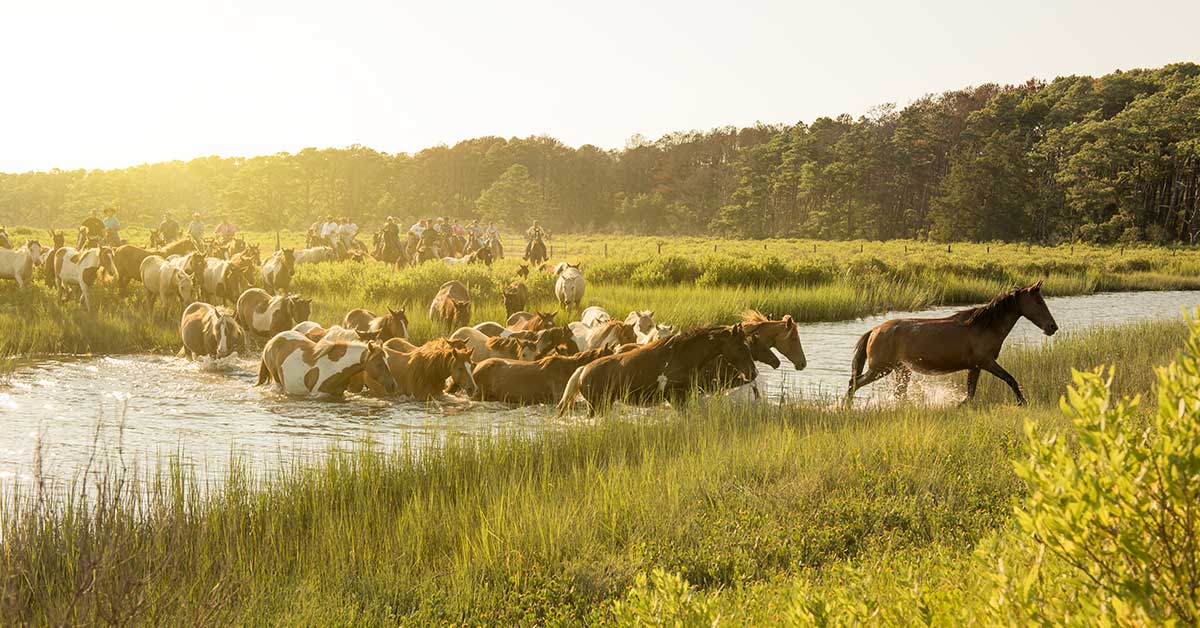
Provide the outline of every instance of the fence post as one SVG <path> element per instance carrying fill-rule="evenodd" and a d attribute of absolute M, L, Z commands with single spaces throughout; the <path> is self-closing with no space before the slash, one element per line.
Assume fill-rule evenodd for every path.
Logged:
<path fill-rule="evenodd" d="M 860 254 L 864 252 L 864 245 L 860 243 Z"/>
<path fill-rule="evenodd" d="M 607 241 L 604 245 L 604 256 L 607 260 L 608 256 L 608 245 Z"/>
<path fill-rule="evenodd" d="M 815 243 L 814 242 L 812 252 L 815 254 L 817 251 L 817 247 Z"/>
<path fill-rule="evenodd" d="M 661 257 L 662 247 L 663 246 L 661 242 L 660 242 L 658 243 L 657 244 L 657 252 Z"/>
<path fill-rule="evenodd" d="M 550 245 L 549 250 L 549 255 L 552 259 L 554 255 L 553 250 L 553 245 Z"/>
<path fill-rule="evenodd" d="M 986 253 L 990 254 L 990 246 L 989 244 L 986 248 Z"/>
<path fill-rule="evenodd" d="M 715 243 L 713 246 L 713 252 L 716 253 L 717 251 L 717 246 Z"/>
<path fill-rule="evenodd" d="M 951 246 L 949 243 L 947 246 L 947 253 L 951 253 L 952 251 Z"/>

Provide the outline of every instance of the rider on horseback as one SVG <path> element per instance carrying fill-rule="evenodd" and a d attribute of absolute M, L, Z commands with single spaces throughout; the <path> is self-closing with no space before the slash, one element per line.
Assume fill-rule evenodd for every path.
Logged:
<path fill-rule="evenodd" d="M 112 246 L 118 246 L 123 244 L 119 232 L 121 228 L 121 224 L 116 215 L 116 210 L 111 207 L 104 209 L 104 217 L 103 223 L 105 230 L 107 243 Z"/>
<path fill-rule="evenodd" d="M 532 246 L 535 241 L 543 241 L 548 234 L 539 225 L 538 220 L 533 220 L 532 225 L 525 233 L 527 242 L 525 252 L 525 258 L 528 259 Z"/>

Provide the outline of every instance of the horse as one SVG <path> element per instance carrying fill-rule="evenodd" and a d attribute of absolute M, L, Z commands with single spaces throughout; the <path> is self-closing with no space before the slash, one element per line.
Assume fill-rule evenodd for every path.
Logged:
<path fill-rule="evenodd" d="M 163 247 L 167 245 L 167 241 L 161 234 L 161 230 L 152 228 L 149 231 L 148 248 L 154 249 Z"/>
<path fill-rule="evenodd" d="M 0 249 L 13 249 L 11 238 L 8 233 L 5 227 L 0 226 Z"/>
<path fill-rule="evenodd" d="M 587 327 L 579 322 L 572 322 L 567 326 L 577 346 L 582 350 L 588 350 L 608 347 L 615 349 L 625 344 L 638 342 L 634 326 L 621 321 L 609 320 L 592 327 Z"/>
<path fill-rule="evenodd" d="M 656 324 L 653 318 L 654 313 L 651 309 L 641 311 L 631 311 L 624 321 L 627 325 L 632 325 L 637 336 L 639 343 L 644 344 L 648 341 L 647 336 L 656 328 Z"/>
<path fill-rule="evenodd" d="M 495 357 L 529 360 L 537 358 L 537 343 L 533 340 L 526 340 L 513 337 L 490 337 L 471 327 L 461 327 L 449 336 L 449 340 L 463 342 L 472 351 L 472 361 L 476 362 Z"/>
<path fill-rule="evenodd" d="M 611 320 L 611 316 L 607 310 L 600 306 L 590 306 L 581 313 L 580 323 L 584 326 L 590 328 L 607 321 Z"/>
<path fill-rule="evenodd" d="M 284 394 L 310 396 L 325 395 L 341 397 L 356 375 L 365 374 L 389 389 L 395 387 L 389 375 L 384 349 L 376 343 L 336 341 L 315 343 L 298 332 L 287 330 L 274 335 L 263 349 L 256 387 L 272 381 Z"/>
<path fill-rule="evenodd" d="M 194 302 L 185 309 L 180 320 L 180 332 L 182 347 L 177 356 L 193 360 L 198 356 L 208 356 L 218 359 L 228 357 L 244 344 L 244 331 L 236 321 L 234 313 L 227 308 L 214 306 L 203 302 Z"/>
<path fill-rule="evenodd" d="M 297 265 L 333 261 L 339 259 L 336 251 L 331 246 L 316 246 L 310 248 L 302 249 L 294 252 L 294 263 Z"/>
<path fill-rule="evenodd" d="M 944 318 L 928 319 L 894 319 L 882 323 L 861 336 L 856 345 L 846 403 L 851 404 L 855 391 L 893 372 L 897 374 L 898 383 L 897 396 L 904 397 L 911 372 L 942 374 L 964 370 L 968 371 L 965 403 L 973 399 L 981 371 L 985 371 L 1004 381 L 1012 390 L 1019 405 L 1025 405 L 1026 401 L 1015 378 L 997 363 L 997 359 L 1006 338 L 1022 315 L 1036 325 L 1047 337 L 1056 334 L 1058 327 L 1043 298 L 1040 281 L 1024 288 L 1015 288 L 994 298 L 984 305 L 962 310 Z M 864 364 L 870 367 L 863 373 Z"/>
<path fill-rule="evenodd" d="M 238 321 L 247 332 L 246 338 L 248 350 L 250 337 L 269 338 L 283 331 L 288 330 L 299 322 L 308 320 L 311 309 L 311 299 L 301 299 L 293 295 L 272 296 L 262 289 L 250 287 L 239 296 L 235 310 Z"/>
<path fill-rule="evenodd" d="M 612 349 L 604 348 L 568 355 L 551 355 L 535 361 L 524 361 L 499 358 L 491 358 L 478 363 L 473 371 L 478 391 L 475 396 L 477 400 L 527 404 L 553 403 L 560 399 L 571 376 L 577 369 L 602 357 L 612 355 Z"/>
<path fill-rule="evenodd" d="M 231 260 L 223 260 L 209 256 L 206 260 L 206 267 L 201 278 L 202 293 L 207 300 L 214 301 L 219 298 L 223 304 L 235 304 L 241 293 L 241 285 L 244 278 L 244 267 Z"/>
<path fill-rule="evenodd" d="M 79 229 L 76 247 L 78 249 L 95 248 L 91 246 L 86 246 L 89 242 L 94 241 L 101 244 L 105 239 L 106 229 L 103 221 L 98 218 L 92 216 L 83 220 Z"/>
<path fill-rule="evenodd" d="M 102 268 L 110 275 L 116 275 L 112 248 L 104 246 L 100 246 L 81 251 L 68 247 L 60 247 L 56 249 L 53 261 L 58 292 L 60 299 L 67 298 L 73 290 L 78 289 L 81 295 L 80 299 L 86 310 L 92 311 L 91 290 L 95 283 Z"/>
<path fill-rule="evenodd" d="M 798 333 L 798 327 L 791 315 L 786 315 L 780 320 L 772 320 L 755 310 L 748 310 L 742 314 L 741 324 L 754 360 L 776 369 L 782 364 L 774 352 L 777 351 L 790 362 L 796 371 L 803 371 L 808 363 Z M 701 391 L 710 392 L 746 384 L 754 385 L 754 381 L 741 380 L 741 374 L 722 358 L 718 357 L 703 368 L 700 383 Z M 647 336 L 662 336 L 657 326 Z M 756 384 L 753 389 L 755 399 L 760 395 Z"/>
<path fill-rule="evenodd" d="M 739 325 L 701 328 L 672 338 L 599 359 L 576 370 L 567 383 L 557 409 L 559 417 L 567 413 L 573 406 L 577 396 L 582 395 L 589 406 L 589 416 L 594 416 L 601 407 L 607 408 L 614 400 L 643 404 L 665 399 L 678 409 L 693 386 L 699 369 L 718 356 L 723 356 L 750 382 L 757 374 L 743 328 Z"/>
<path fill-rule="evenodd" d="M 492 233 L 487 235 L 485 242 L 485 247 L 489 249 L 494 260 L 499 260 L 504 258 L 504 251 L 501 239 L 497 234 Z"/>
<path fill-rule="evenodd" d="M 372 256 L 378 260 L 388 264 L 396 264 L 405 261 L 405 248 L 398 235 L 398 229 L 392 226 L 391 230 L 386 227 L 378 232 L 373 236 L 373 243 Z"/>
<path fill-rule="evenodd" d="M 454 388 L 464 391 L 468 396 L 473 395 L 476 388 L 470 361 L 471 352 L 443 339 L 436 339 L 424 345 L 410 350 L 393 350 L 385 346 L 386 364 L 394 383 L 396 393 L 420 400 L 430 400 L 445 397 L 447 388 L 446 383 L 448 379 L 452 380 Z"/>
<path fill-rule="evenodd" d="M 38 241 L 30 240 L 22 247 L 15 250 L 8 248 L 0 248 L 0 278 L 14 279 L 19 289 L 32 284 L 34 276 L 34 266 L 43 263 L 45 251 Z"/>
<path fill-rule="evenodd" d="M 443 328 L 450 329 L 457 327 L 465 327 L 469 325 L 471 310 L 470 297 L 466 287 L 462 283 L 453 280 L 443 284 L 430 305 L 429 312 L 430 319 L 440 324 Z"/>
<path fill-rule="evenodd" d="M 408 338 L 408 326 L 409 322 L 403 307 L 398 310 L 392 310 L 389 306 L 387 315 L 379 316 L 365 309 L 355 309 L 347 313 L 343 319 L 341 326 L 363 332 L 373 332 L 377 334 L 380 341 L 386 341 L 395 338 Z"/>
<path fill-rule="evenodd" d="M 277 293 L 287 293 L 290 288 L 291 279 L 295 271 L 295 258 L 293 249 L 289 248 L 276 251 L 262 264 L 261 273 L 266 290 L 273 295 Z"/>
<path fill-rule="evenodd" d="M 493 260 L 489 249 L 479 249 L 460 257 L 443 257 L 442 261 L 447 264 L 454 265 L 458 265 L 478 263 L 482 263 L 489 267 L 493 264 Z"/>
<path fill-rule="evenodd" d="M 506 329 L 509 331 L 536 331 L 555 327 L 555 318 L 558 312 L 542 313 L 532 313 L 521 311 L 510 315 L 506 322 Z"/>
<path fill-rule="evenodd" d="M 528 289 L 525 283 L 521 282 L 512 282 L 503 290 L 502 295 L 506 311 L 506 315 L 510 316 L 517 312 L 524 310 L 528 302 Z"/>
<path fill-rule="evenodd" d="M 528 252 L 523 258 L 533 266 L 537 266 L 549 260 L 545 243 L 540 235 L 535 235 L 533 240 L 530 245 Z"/>
<path fill-rule="evenodd" d="M 373 341 L 378 340 L 378 332 L 365 332 L 336 325 L 329 328 L 324 328 L 320 324 L 310 321 L 304 321 L 293 326 L 292 331 L 298 331 L 314 342 L 329 341 Z"/>
<path fill-rule="evenodd" d="M 473 328 L 489 337 L 498 337 L 506 334 L 507 331 L 504 326 L 498 323 L 490 321 L 486 321 L 474 325 Z"/>
<path fill-rule="evenodd" d="M 43 261 L 42 266 L 43 280 L 48 287 L 55 288 L 57 279 L 54 261 L 56 251 L 64 246 L 65 242 L 65 233 L 50 228 L 49 233 L 53 247 L 43 253 Z"/>
<path fill-rule="evenodd" d="M 156 298 L 162 302 L 166 315 L 170 317 L 170 304 L 178 298 L 181 308 L 185 308 L 195 300 L 195 292 L 202 277 L 198 278 L 189 271 L 157 255 L 151 255 L 144 258 L 140 265 L 140 279 L 145 289 L 147 307 L 152 309 Z"/>
<path fill-rule="evenodd" d="M 527 264 L 520 264 L 515 274 L 519 277 L 523 279 L 527 279 L 530 272 L 530 266 Z"/>
<path fill-rule="evenodd" d="M 129 244 L 119 246 L 114 249 L 114 263 L 117 271 L 118 289 L 123 292 L 127 289 L 131 279 L 141 280 L 141 262 L 149 256 L 154 255 L 164 258 L 184 255 L 195 250 L 194 244 L 188 237 L 156 249 L 146 249 Z"/>
<path fill-rule="evenodd" d="M 585 288 L 585 282 L 579 265 L 571 265 L 564 262 L 555 271 L 556 280 L 555 291 L 561 308 L 565 310 L 571 306 L 579 306 L 583 299 Z"/>

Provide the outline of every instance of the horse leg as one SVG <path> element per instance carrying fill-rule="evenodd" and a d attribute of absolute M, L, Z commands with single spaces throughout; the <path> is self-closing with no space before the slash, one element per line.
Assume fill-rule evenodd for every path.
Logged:
<path fill-rule="evenodd" d="M 981 365 L 982 369 L 992 374 L 1006 383 L 1013 391 L 1017 399 L 1018 405 L 1025 405 L 1026 401 L 1015 378 L 996 362 L 993 360 L 988 363 Z"/>
<path fill-rule="evenodd" d="M 967 383 L 967 390 L 965 399 L 961 403 L 966 404 L 974 398 L 976 392 L 977 386 L 981 372 L 980 368 L 972 368 L 968 370 Z"/>
<path fill-rule="evenodd" d="M 851 404 L 856 391 L 888 375 L 893 371 L 893 367 L 889 366 L 884 368 L 871 368 L 866 372 L 856 377 L 849 388 L 846 398 L 847 405 Z"/>

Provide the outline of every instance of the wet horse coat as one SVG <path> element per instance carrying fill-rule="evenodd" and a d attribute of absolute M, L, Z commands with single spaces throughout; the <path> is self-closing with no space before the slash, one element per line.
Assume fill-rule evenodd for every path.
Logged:
<path fill-rule="evenodd" d="M 318 395 L 341 396 L 356 375 L 367 372 L 377 377 L 384 377 L 387 370 L 383 349 L 373 343 L 349 342 L 340 341 L 315 343 L 298 332 L 287 330 L 276 335 L 264 346 L 256 386 L 273 382 L 280 391 L 290 395 Z"/>
<path fill-rule="evenodd" d="M 611 349 L 597 349 L 568 356 L 552 355 L 536 361 L 524 361 L 500 358 L 493 358 L 482 361 L 475 367 L 474 376 L 478 389 L 476 399 L 528 404 L 541 403 L 554 403 L 560 399 L 571 376 L 577 369 L 595 360 L 612 354 Z"/>
<path fill-rule="evenodd" d="M 219 308 L 204 302 L 196 302 L 188 306 L 181 317 L 180 326 L 180 334 L 183 346 L 179 353 L 179 357 L 186 357 L 190 360 L 200 356 L 208 356 L 219 359 L 232 355 L 244 342 L 243 331 L 236 321 L 233 312 L 226 308 Z"/>
<path fill-rule="evenodd" d="M 247 342 L 251 335 L 258 338 L 269 338 L 283 331 L 288 330 L 299 322 L 307 320 L 309 315 L 311 300 L 290 296 L 271 296 L 261 289 L 252 288 L 243 292 L 238 300 L 236 310 L 238 320 L 247 333 Z"/>

